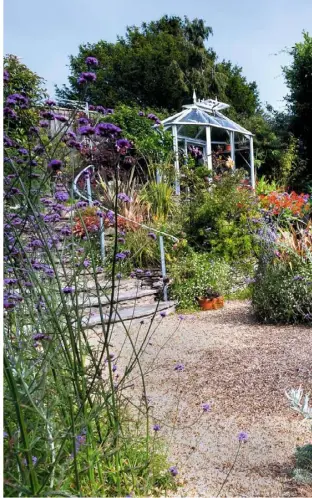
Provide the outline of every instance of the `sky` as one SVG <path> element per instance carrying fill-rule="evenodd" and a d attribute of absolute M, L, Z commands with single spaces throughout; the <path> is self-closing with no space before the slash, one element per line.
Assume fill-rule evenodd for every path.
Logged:
<path fill-rule="evenodd" d="M 123 35 L 127 26 L 158 19 L 163 15 L 187 16 L 191 19 L 202 18 L 213 28 L 214 35 L 207 42 L 216 52 L 220 60 L 225 59 L 242 67 L 248 81 L 256 81 L 260 92 L 260 98 L 263 103 L 269 103 L 278 109 L 283 109 L 287 89 L 284 82 L 281 67 L 291 61 L 285 50 L 301 40 L 303 30 L 312 32 L 312 0 L 142 0 L 30 0 L 4 0 L 4 54 L 10 53 L 19 56 L 24 64 L 44 78 L 51 98 L 54 94 L 54 85 L 66 83 L 69 72 L 68 67 L 68 56 L 77 54 L 79 44 L 88 42 L 93 43 L 103 39 L 110 42 L 116 41 L 117 36 Z"/>

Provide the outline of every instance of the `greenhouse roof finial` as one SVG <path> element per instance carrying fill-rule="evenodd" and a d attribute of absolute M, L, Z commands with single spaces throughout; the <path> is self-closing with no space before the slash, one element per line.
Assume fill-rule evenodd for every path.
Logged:
<path fill-rule="evenodd" d="M 196 98 L 197 100 L 195 89 L 193 91 L 193 102 L 195 105 L 196 102 Z"/>

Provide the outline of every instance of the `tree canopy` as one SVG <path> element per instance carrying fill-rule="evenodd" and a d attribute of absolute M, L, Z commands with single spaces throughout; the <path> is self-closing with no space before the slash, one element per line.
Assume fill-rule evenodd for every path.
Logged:
<path fill-rule="evenodd" d="M 303 31 L 303 41 L 296 44 L 289 52 L 292 58 L 291 64 L 287 67 L 283 68 L 285 77 L 289 92 L 286 98 L 290 117 L 290 130 L 299 141 L 299 156 L 306 161 L 305 167 L 301 174 L 305 184 L 312 181 L 312 80 L 312 37 L 307 33 Z"/>
<path fill-rule="evenodd" d="M 80 45 L 78 55 L 70 57 L 70 68 L 69 85 L 56 89 L 57 97 L 76 100 L 80 94 L 78 79 L 79 73 L 85 70 L 85 57 L 92 55 L 99 60 L 96 82 L 87 89 L 86 99 L 92 104 L 113 107 L 121 103 L 130 104 L 134 103 L 142 107 L 152 107 L 156 109 L 165 109 L 169 111 L 180 110 L 182 105 L 191 102 L 194 88 L 199 98 L 216 97 L 229 103 L 231 107 L 232 118 L 236 115 L 251 116 L 259 109 L 259 99 L 257 86 L 255 82 L 248 83 L 242 73 L 242 69 L 226 61 L 218 62 L 216 53 L 205 45 L 214 31 L 203 20 L 164 16 L 160 20 L 142 24 L 141 27 L 133 26 L 127 28 L 125 36 L 118 38 L 116 43 L 109 43 L 103 40 L 93 44 Z"/>

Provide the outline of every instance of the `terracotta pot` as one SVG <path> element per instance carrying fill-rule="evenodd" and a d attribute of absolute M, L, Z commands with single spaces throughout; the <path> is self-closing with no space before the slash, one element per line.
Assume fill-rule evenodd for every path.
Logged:
<path fill-rule="evenodd" d="M 231 145 L 230 144 L 226 144 L 225 148 L 225 152 L 226 151 L 230 152 L 231 150 Z"/>
<path fill-rule="evenodd" d="M 197 298 L 198 303 L 201 309 L 204 310 L 214 310 L 222 308 L 224 305 L 224 298 L 220 296 L 221 297 L 211 299 L 203 298 Z"/>

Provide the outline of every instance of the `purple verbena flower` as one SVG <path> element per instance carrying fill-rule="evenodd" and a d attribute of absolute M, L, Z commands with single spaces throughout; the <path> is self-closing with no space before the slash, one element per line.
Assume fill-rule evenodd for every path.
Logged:
<path fill-rule="evenodd" d="M 43 111 L 42 110 L 41 115 L 44 119 L 50 120 L 53 120 L 55 116 L 53 112 L 51 111 Z"/>
<path fill-rule="evenodd" d="M 42 128 L 48 128 L 50 126 L 49 122 L 44 120 L 40 120 L 39 122 L 39 126 Z"/>
<path fill-rule="evenodd" d="M 174 368 L 175 371 L 184 371 L 185 368 L 183 364 L 177 364 Z"/>
<path fill-rule="evenodd" d="M 116 141 L 116 147 L 117 151 L 121 153 L 121 154 L 125 154 L 130 147 L 131 149 L 131 143 L 126 139 L 120 139 Z"/>
<path fill-rule="evenodd" d="M 89 125 L 89 119 L 85 117 L 80 117 L 78 120 L 79 125 Z"/>
<path fill-rule="evenodd" d="M 92 72 L 85 72 L 81 73 L 78 79 L 78 84 L 83 84 L 88 82 L 92 82 L 96 81 L 96 74 Z"/>
<path fill-rule="evenodd" d="M 172 476 L 176 476 L 178 473 L 177 467 L 176 466 L 172 466 L 169 468 L 169 472 L 170 472 Z"/>
<path fill-rule="evenodd" d="M 85 63 L 90 66 L 98 66 L 99 63 L 97 58 L 92 56 L 88 56 L 85 60 Z"/>
<path fill-rule="evenodd" d="M 4 107 L 3 112 L 4 116 L 5 116 L 12 119 L 16 119 L 18 118 L 17 114 L 14 110 L 9 107 Z"/>
<path fill-rule="evenodd" d="M 157 432 L 160 430 L 160 425 L 159 424 L 155 424 L 153 427 L 153 429 L 156 433 Z"/>
<path fill-rule="evenodd" d="M 57 121 L 61 122 L 65 122 L 64 123 L 68 121 L 68 118 L 66 116 L 58 114 L 55 114 L 54 117 Z"/>
<path fill-rule="evenodd" d="M 50 107 L 55 106 L 56 104 L 56 102 L 55 101 L 51 99 L 47 99 L 45 102 L 46 105 Z"/>
<path fill-rule="evenodd" d="M 115 125 L 111 123 L 101 123 L 101 122 L 96 125 L 96 134 L 103 137 L 113 137 L 117 134 L 121 133 L 121 129 Z"/>
<path fill-rule="evenodd" d="M 69 286 L 67 286 L 63 288 L 62 291 L 65 294 L 70 294 L 74 292 L 74 288 Z"/>
<path fill-rule="evenodd" d="M 151 239 L 156 240 L 157 238 L 156 234 L 153 232 L 149 232 L 148 235 Z"/>
<path fill-rule="evenodd" d="M 87 125 L 89 126 L 83 126 L 81 127 L 77 130 L 80 135 L 88 135 L 86 136 L 93 135 L 95 133 L 96 129 L 94 127 Z"/>
<path fill-rule="evenodd" d="M 5 69 L 4 68 L 3 75 L 3 80 L 4 82 L 8 82 L 10 80 L 10 76 L 8 71 Z"/>
<path fill-rule="evenodd" d="M 204 412 L 209 412 L 211 409 L 211 405 L 208 403 L 204 403 L 203 405 L 202 403 L 202 408 Z"/>
<path fill-rule="evenodd" d="M 61 202 L 65 202 L 69 199 L 69 195 L 68 193 L 64 191 L 59 191 L 61 192 L 56 192 L 55 195 L 55 199 Z"/>
<path fill-rule="evenodd" d="M 248 438 L 248 434 L 246 432 L 242 431 L 238 434 L 238 441 L 241 442 L 247 442 Z"/>

